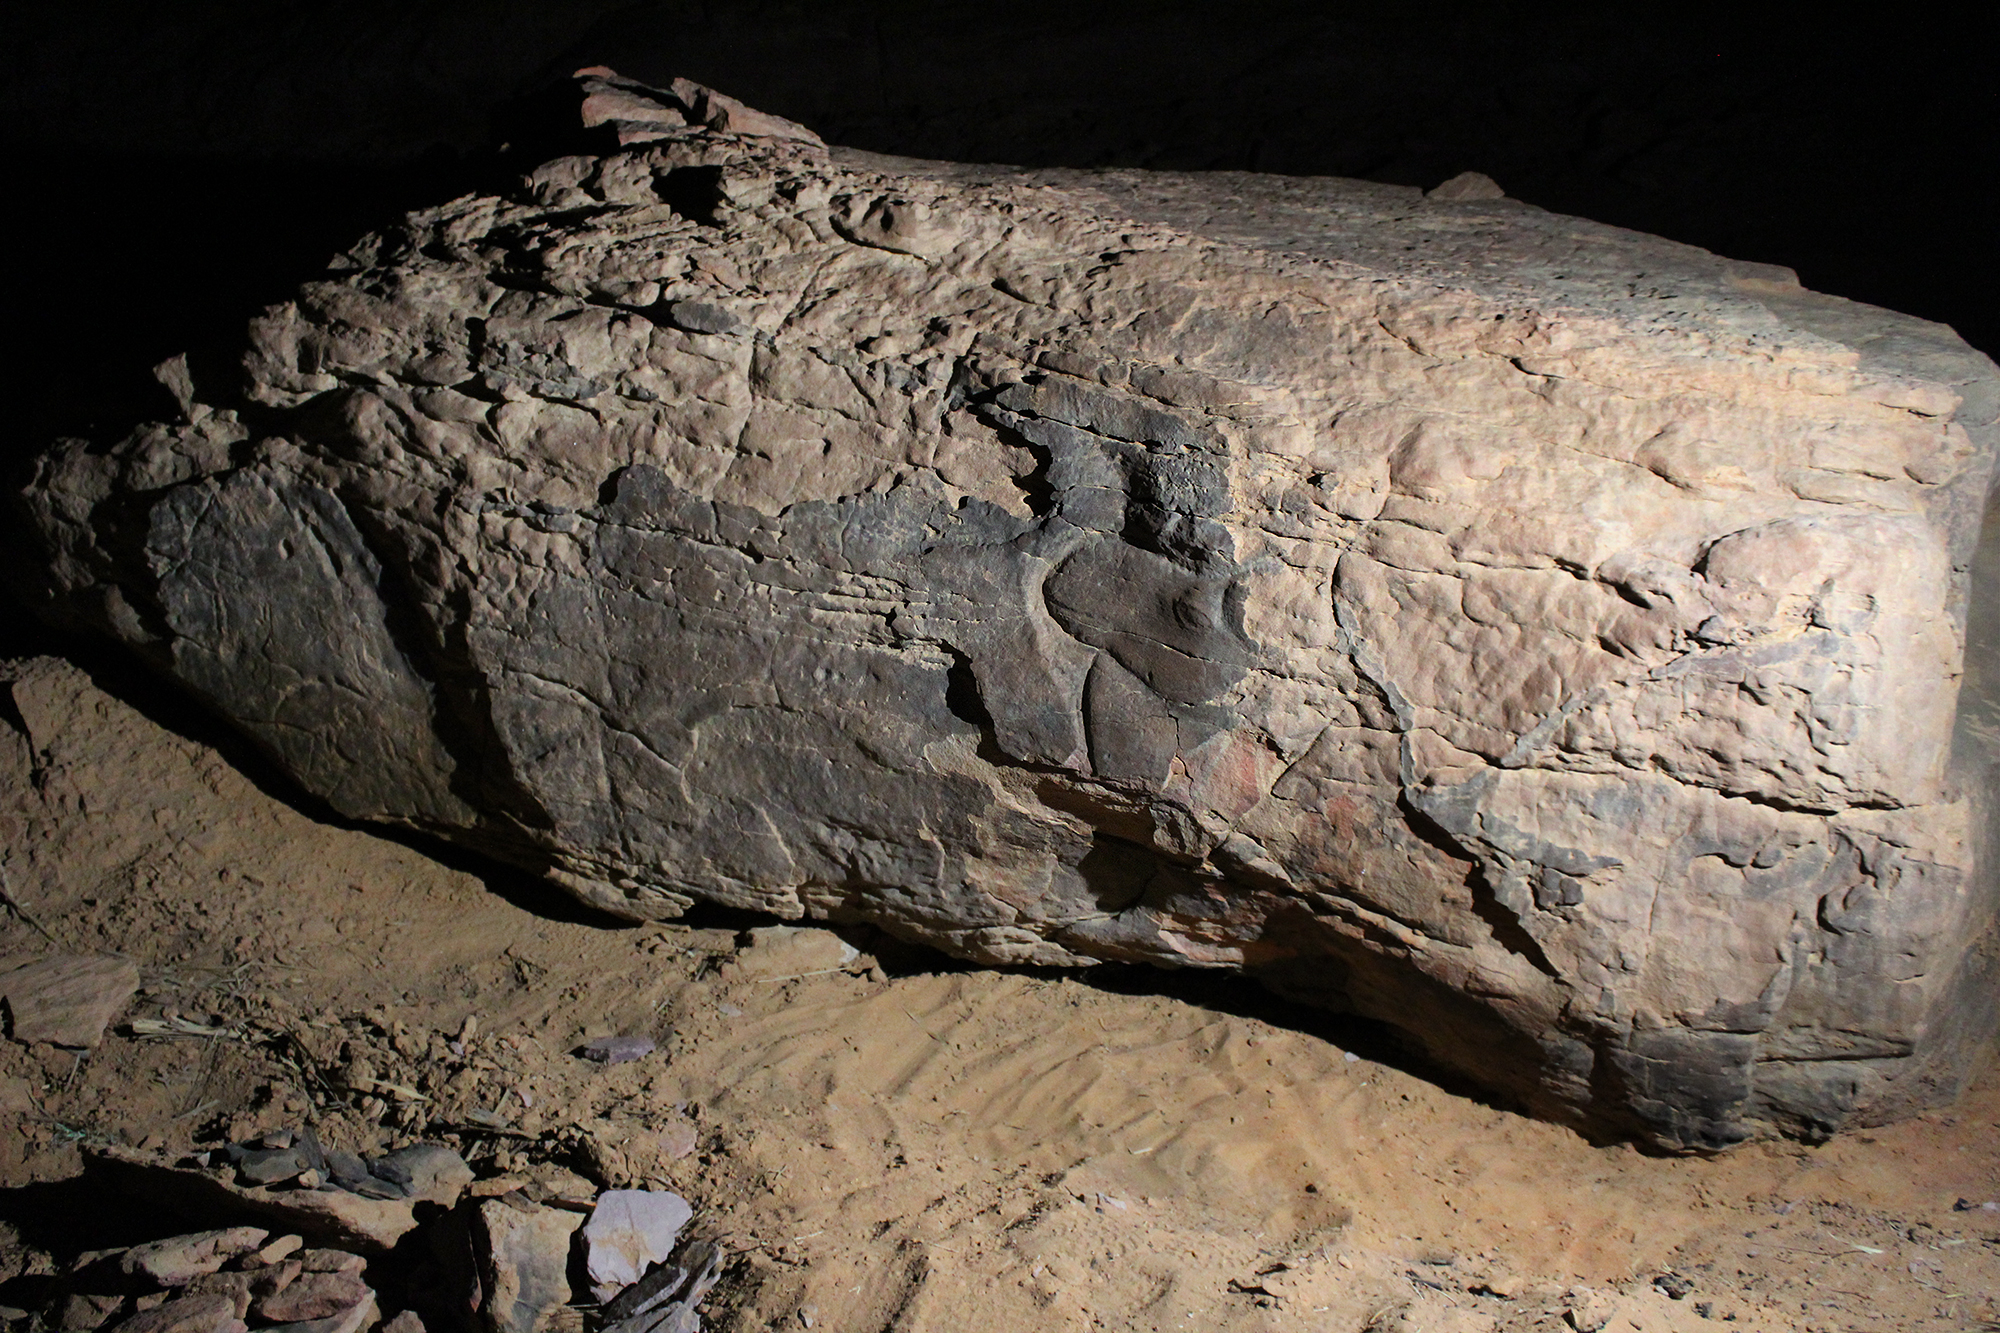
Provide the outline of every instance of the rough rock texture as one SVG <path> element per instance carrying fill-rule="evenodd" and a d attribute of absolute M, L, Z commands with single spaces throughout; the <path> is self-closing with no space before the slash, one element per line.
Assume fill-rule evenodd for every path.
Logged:
<path fill-rule="evenodd" d="M 0 1010 L 4 1010 L 6 1034 L 22 1043 L 45 1042 L 85 1050 L 99 1043 L 108 1024 L 127 1004 L 140 985 L 140 969 L 129 960 L 114 956 L 59 956 L 0 958 Z"/>
<path fill-rule="evenodd" d="M 142 1278 L 161 1287 L 182 1287 L 200 1275 L 214 1273 L 230 1260 L 258 1248 L 269 1238 L 269 1232 L 256 1227 L 236 1227 L 180 1236 L 134 1246 L 119 1256 L 119 1269 L 126 1275 Z"/>
<path fill-rule="evenodd" d="M 497 1199 L 480 1200 L 471 1210 L 473 1241 L 478 1258 L 482 1303 L 479 1310 L 481 1325 L 492 1333 L 539 1333 L 550 1326 L 552 1315 L 571 1299 L 566 1273 L 574 1236 L 584 1219 L 577 1214 L 521 1201 Z"/>
<path fill-rule="evenodd" d="M 47 455 L 24 500 L 40 550 L 24 589 L 41 613 L 125 639 L 264 745 L 293 775 L 349 815 L 428 828 L 540 869 L 585 900 L 626 917 L 671 916 L 698 898 L 795 917 L 869 921 L 975 960 L 1066 965 L 1109 959 L 1245 969 L 1288 991 L 1397 1023 L 1438 1059 L 1542 1112 L 1685 1148 L 1891 1117 L 1951 1094 L 1994 1021 L 1993 713 L 1961 680 L 2000 405 L 1996 368 L 1942 327 L 1802 290 L 1789 273 L 1465 192 L 1248 176 L 1009 171 L 861 155 L 687 85 L 660 93 L 588 70 L 593 110 L 628 146 L 547 163 L 507 197 L 465 197 L 365 239 L 253 328 L 242 383 L 161 367 L 182 414 L 106 449 L 68 441 Z"/>

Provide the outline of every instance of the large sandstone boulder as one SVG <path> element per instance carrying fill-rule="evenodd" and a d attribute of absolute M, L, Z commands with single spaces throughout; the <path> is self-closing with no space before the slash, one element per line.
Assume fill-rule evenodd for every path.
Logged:
<path fill-rule="evenodd" d="M 624 146 L 547 163 L 507 197 L 465 197 L 366 238 L 254 327 L 241 381 L 163 367 L 182 414 L 106 448 L 64 441 L 24 494 L 38 553 L 21 578 L 40 613 L 127 641 L 347 815 L 428 829 L 531 867 L 620 916 L 670 917 L 700 899 L 797 918 L 860 921 L 986 963 L 1223 966 L 1402 1027 L 1437 1059 L 1540 1112 L 1684 1148 L 1889 1118 L 1950 1095 L 1992 1030 L 1995 982 L 1991 703 L 1963 686 L 1974 558 L 1996 456 L 1997 371 L 1946 328 L 1803 290 L 1788 272 L 1537 210 L 1473 180 L 1437 194 L 1341 180 L 1012 170 L 882 158 L 842 149 L 688 83 L 660 93 L 589 71 L 587 115 Z"/>

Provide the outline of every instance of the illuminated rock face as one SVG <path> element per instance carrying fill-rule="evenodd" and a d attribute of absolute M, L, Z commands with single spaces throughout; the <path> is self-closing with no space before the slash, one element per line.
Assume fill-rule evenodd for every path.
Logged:
<path fill-rule="evenodd" d="M 1437 1059 L 1541 1113 L 1688 1148 L 1894 1117 L 1951 1094 L 1994 1023 L 1993 713 L 1961 677 L 2000 398 L 1995 368 L 1943 327 L 1802 290 L 1788 273 L 1487 197 L 1447 199 L 1347 180 L 1010 170 L 883 158 L 839 149 L 689 85 L 659 94 L 596 74 L 592 104 L 628 146 L 544 165 L 511 197 L 466 197 L 367 238 L 253 327 L 241 390 L 162 367 L 184 413 L 105 450 L 59 445 L 24 495 L 41 550 L 23 585 L 45 615 L 119 636 L 201 696 L 345 814 L 429 829 L 537 869 L 590 903 L 626 917 L 672 916 L 698 898 L 793 917 L 865 921 L 977 961 L 1074 966 L 1104 959 L 1243 969 L 1290 993 L 1395 1023 Z"/>

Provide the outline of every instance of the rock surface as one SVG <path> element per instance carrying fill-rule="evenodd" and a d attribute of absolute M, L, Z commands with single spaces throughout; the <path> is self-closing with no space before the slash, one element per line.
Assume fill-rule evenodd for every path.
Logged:
<path fill-rule="evenodd" d="M 781 926 L 752 928 L 748 946 L 737 953 L 731 965 L 743 976 L 774 979 L 836 971 L 858 960 L 859 951 L 831 931 Z"/>
<path fill-rule="evenodd" d="M 262 1321 L 270 1323 L 303 1323 L 331 1318 L 365 1305 L 374 1296 L 358 1273 L 342 1271 L 305 1274 L 257 1302 L 254 1312 Z"/>
<path fill-rule="evenodd" d="M 593 113 L 631 145 L 546 164 L 509 197 L 466 197 L 360 242 L 321 280 L 255 322 L 242 386 L 162 367 L 181 414 L 104 449 L 67 441 L 45 457 L 23 503 L 40 548 L 22 589 L 43 615 L 120 637 L 215 707 L 345 815 L 428 828 L 536 868 L 594 905 L 631 918 L 673 916 L 697 898 L 796 917 L 867 921 L 979 961 L 1073 966 L 1106 959 L 1245 969 L 1288 991 L 1397 1023 L 1438 1059 L 1542 1112 L 1692 1149 L 1895 1116 L 1952 1093 L 1994 1018 L 1991 681 L 1960 691 L 1981 521 L 1993 474 L 2000 377 L 1945 328 L 1802 290 L 1790 273 L 1547 213 L 1483 190 L 1417 191 L 1345 181 L 965 168 L 836 150 L 689 86 L 657 94 L 592 70 Z"/>
<path fill-rule="evenodd" d="M 140 984 L 139 968 L 129 960 L 115 957 L 58 955 L 49 957 L 0 959 L 0 1006 L 5 1009 L 7 1035 L 23 1043 L 45 1042 L 84 1050 L 97 1045 L 111 1019 L 126 1005 Z"/>
<path fill-rule="evenodd" d="M 388 1154 L 371 1165 L 373 1175 L 402 1184 L 412 1202 L 437 1204 L 446 1208 L 454 1206 L 475 1175 L 457 1151 L 439 1144 L 415 1144 Z"/>
<path fill-rule="evenodd" d="M 582 1231 L 586 1269 L 598 1302 L 608 1301 L 672 1255 L 680 1231 L 694 1215 L 691 1205 L 677 1193 L 650 1190 L 610 1190 L 601 1195 Z"/>
<path fill-rule="evenodd" d="M 202 1275 L 214 1273 L 232 1258 L 257 1249 L 270 1236 L 267 1231 L 252 1227 L 236 1227 L 181 1236 L 134 1246 L 120 1257 L 120 1269 L 127 1274 L 143 1278 L 162 1287 L 182 1286 Z"/>
<path fill-rule="evenodd" d="M 492 1333 L 539 1333 L 549 1325 L 552 1314 L 571 1299 L 567 1271 L 574 1234 L 584 1220 L 576 1214 L 521 1201 L 518 1196 L 480 1201 L 472 1211 L 471 1224 L 482 1297 L 479 1313 L 481 1325 Z"/>
<path fill-rule="evenodd" d="M 234 1306 L 228 1297 L 216 1294 L 199 1294 L 170 1299 L 152 1309 L 138 1313 L 116 1325 L 116 1333 L 242 1333 L 247 1326 L 236 1317 Z"/>

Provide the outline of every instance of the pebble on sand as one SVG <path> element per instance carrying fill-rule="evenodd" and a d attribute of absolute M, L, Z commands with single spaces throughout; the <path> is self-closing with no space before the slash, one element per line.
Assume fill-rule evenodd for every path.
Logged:
<path fill-rule="evenodd" d="M 579 1052 L 583 1058 L 604 1064 L 620 1064 L 638 1060 L 652 1053 L 657 1047 L 651 1038 L 643 1036 L 618 1035 L 594 1039 L 581 1047 Z"/>

